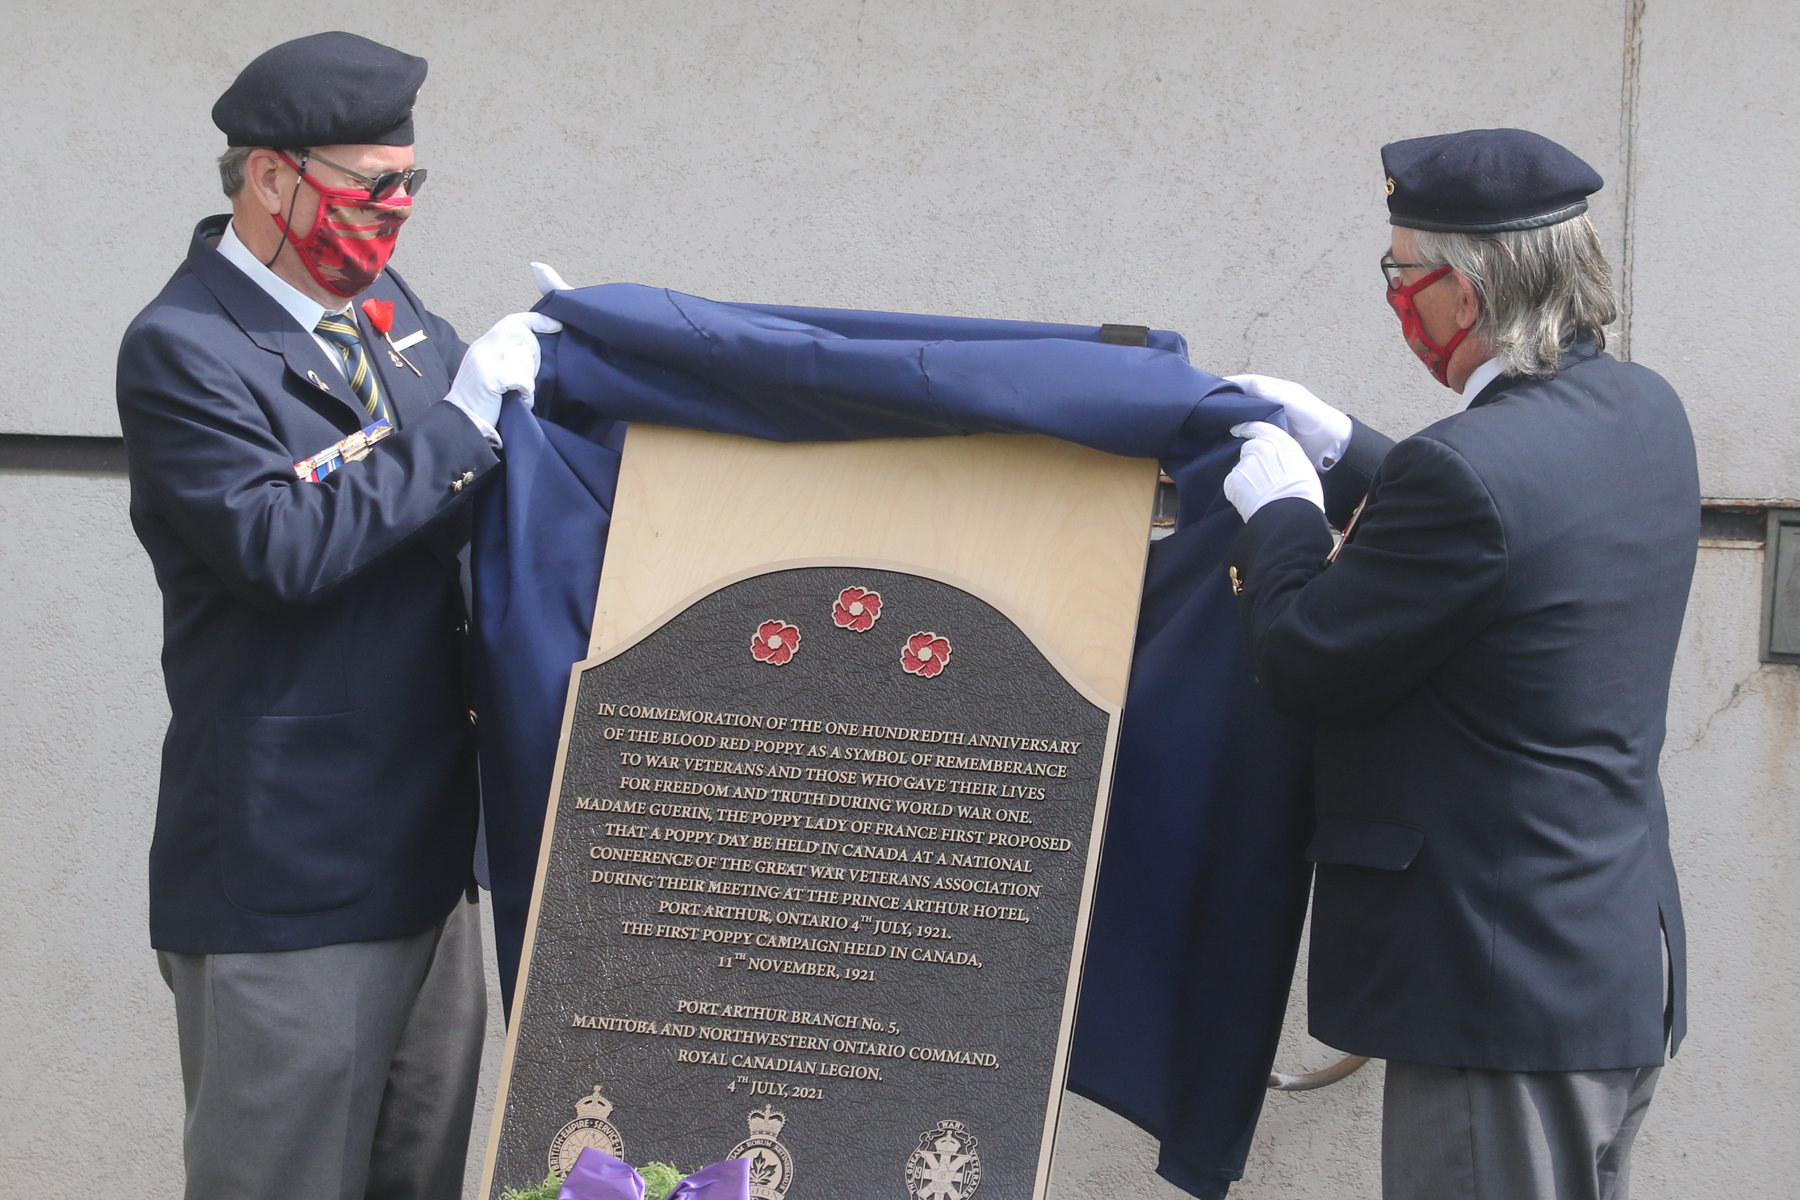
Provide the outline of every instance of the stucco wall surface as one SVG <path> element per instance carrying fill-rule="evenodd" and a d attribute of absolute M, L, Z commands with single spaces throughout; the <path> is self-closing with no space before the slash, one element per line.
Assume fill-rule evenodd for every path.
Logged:
<path fill-rule="evenodd" d="M 727 299 L 1054 320 L 1142 322 L 1185 332 L 1198 362 L 1224 372 L 1255 368 L 1302 379 L 1390 428 L 1416 429 L 1446 411 L 1437 390 L 1395 337 L 1374 262 L 1387 240 L 1378 149 L 1385 140 L 1508 122 L 1547 131 L 1612 174 L 1619 150 L 1620 17 L 1616 0 L 1519 0 L 1402 10 L 1373 0 L 1332 3 L 857 3 L 822 0 L 689 5 L 677 20 L 659 3 L 397 3 L 360 9 L 354 29 L 430 58 L 418 112 L 419 157 L 433 176 L 394 262 L 469 337 L 534 298 L 526 261 L 548 260 L 576 285 L 626 279 Z M 207 114 L 238 68 L 271 43 L 318 29 L 323 13 L 270 2 L 73 0 L 0 6 L 0 46 L 8 67 L 6 153 L 27 187 L 0 192 L 0 215 L 22 235 L 0 240 L 0 267 L 23 295 L 80 296 L 75 318 L 94 351 L 61 359 L 55 404 L 19 372 L 0 377 L 0 430 L 112 433 L 112 340 L 182 260 L 195 221 L 225 209 L 211 161 L 224 144 Z M 1596 208 L 1610 238 L 1618 238 L 1618 189 L 1606 190 Z M 67 49 L 79 32 L 85 69 L 69 71 Z M 1430 70 L 1408 56 L 1429 45 Z"/>
<path fill-rule="evenodd" d="M 125 482 L 0 472 L 0 747 L 0 910 L 8 915 L 0 927 L 0 1197 L 47 1196 L 84 1166 L 118 1184 L 132 1179 L 138 1154 L 164 1196 L 179 1156 L 181 1097 L 171 1007 L 147 940 L 146 859 L 153 819 L 158 749 L 167 712 L 159 670 L 160 610 L 155 584 L 125 520 Z"/>
<path fill-rule="evenodd" d="M 432 179 L 395 262 L 468 337 L 535 298 L 524 263 L 543 258 L 577 284 L 629 279 L 721 298 L 1073 321 L 1133 321 L 1183 330 L 1200 365 L 1289 376 L 1396 435 L 1452 410 L 1400 343 L 1374 267 L 1386 240 L 1377 149 L 1385 140 L 1471 126 L 1526 125 L 1572 146 L 1609 179 L 1593 210 L 1615 264 L 1630 262 L 1632 356 L 1666 373 L 1689 401 L 1709 495 L 1800 496 L 1800 415 L 1786 362 L 1800 308 L 1800 254 L 1791 247 L 1800 146 L 1791 82 L 1800 68 L 1800 14 L 1788 0 L 1643 0 L 1539 0 L 1396 7 L 1373 0 L 1159 3 L 697 3 L 399 2 L 336 17 L 259 0 L 0 4 L 0 151 L 17 186 L 0 193 L 0 269 L 55 333 L 0 371 L 0 432 L 115 434 L 111 370 L 118 333 L 180 261 L 195 220 L 225 208 L 210 161 L 223 141 L 206 116 L 216 95 L 261 48 L 334 22 L 431 58 L 417 125 Z M 181 1101 L 171 1006 L 146 943 L 144 873 L 163 721 L 158 597 L 117 480 L 0 472 L 0 841 L 10 857 L 0 892 L 0 1200 L 61 1193 L 80 1174 L 99 1192 L 178 1196 Z M 1691 1039 L 1665 1077 L 1639 1146 L 1637 1197 L 1787 1196 L 1800 1170 L 1800 1107 L 1780 1083 L 1800 1070 L 1799 669 L 1756 663 L 1760 552 L 1703 549 L 1672 699 L 1666 781 L 1692 945 Z M 1270 1098 L 1238 1196 L 1258 1199 L 1378 1195 L 1379 1063 L 1336 1087 Z M 1149 1175 L 1155 1147 L 1124 1121 L 1071 1097 L 1054 1189 L 1059 1200 L 1179 1196 Z M 1290 1071 L 1324 1066 L 1336 1053 L 1306 1039 L 1301 980 L 1278 1065 Z"/>
<path fill-rule="evenodd" d="M 1800 337 L 1800 266 L 1791 239 L 1800 222 L 1800 88 L 1800 9 L 1785 0 L 1646 0 L 1631 190 L 1632 357 L 1663 372 L 1687 401 L 1695 427 L 1704 488 L 1711 497 L 1800 497 L 1800 427 L 1788 360 Z"/>

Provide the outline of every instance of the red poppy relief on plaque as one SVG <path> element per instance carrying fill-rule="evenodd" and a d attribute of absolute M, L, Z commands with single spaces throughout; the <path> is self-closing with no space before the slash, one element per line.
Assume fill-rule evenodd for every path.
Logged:
<path fill-rule="evenodd" d="M 934 632 L 919 632 L 911 636 L 903 646 L 901 652 L 901 663 L 906 672 L 928 678 L 934 677 L 942 672 L 948 663 L 952 650 L 949 640 Z"/>
<path fill-rule="evenodd" d="M 752 655 L 756 660 L 778 666 L 787 664 L 797 651 L 801 638 L 798 628 L 787 622 L 779 620 L 768 620 L 761 623 L 751 638 Z"/>
<path fill-rule="evenodd" d="M 882 604 L 880 593 L 852 585 L 840 592 L 833 606 L 833 620 L 837 626 L 858 633 L 867 632 L 880 616 Z"/>

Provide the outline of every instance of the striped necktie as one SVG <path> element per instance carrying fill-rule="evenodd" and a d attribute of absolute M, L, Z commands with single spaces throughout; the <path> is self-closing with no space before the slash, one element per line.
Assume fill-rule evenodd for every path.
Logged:
<path fill-rule="evenodd" d="M 342 360 L 345 376 L 371 420 L 377 420 L 390 415 L 380 389 L 376 375 L 367 355 L 354 318 L 350 313 L 328 313 L 320 319 L 315 332 L 336 348 Z"/>

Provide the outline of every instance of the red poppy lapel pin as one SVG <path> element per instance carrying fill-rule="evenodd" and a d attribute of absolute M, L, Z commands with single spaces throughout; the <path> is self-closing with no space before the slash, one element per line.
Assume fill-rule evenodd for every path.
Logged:
<path fill-rule="evenodd" d="M 394 312 L 393 302 L 368 298 L 361 306 L 371 325 L 387 342 L 390 357 L 396 367 L 404 365 L 417 376 L 422 378 L 422 373 L 393 343 L 391 336 Z"/>

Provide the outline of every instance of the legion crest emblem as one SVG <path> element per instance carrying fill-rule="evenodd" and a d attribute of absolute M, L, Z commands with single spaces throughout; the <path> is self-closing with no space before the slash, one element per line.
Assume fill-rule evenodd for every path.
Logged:
<path fill-rule="evenodd" d="M 619 1132 L 607 1119 L 613 1108 L 612 1102 L 602 1095 L 600 1088 L 597 1084 L 592 1093 L 575 1102 L 574 1107 L 578 1117 L 563 1126 L 551 1141 L 548 1156 L 548 1164 L 551 1170 L 565 1176 L 572 1170 L 582 1150 L 591 1147 L 622 1160 L 624 1156 L 623 1140 Z"/>
<path fill-rule="evenodd" d="M 781 1200 L 791 1185 L 794 1175 L 793 1159 L 788 1149 L 777 1140 L 786 1120 L 785 1115 L 774 1110 L 769 1103 L 761 1109 L 752 1111 L 748 1116 L 749 1136 L 730 1151 L 726 1158 L 748 1158 L 750 1162 L 750 1189 L 753 1200 Z"/>
<path fill-rule="evenodd" d="M 905 1177 L 909 1193 L 917 1200 L 965 1200 L 974 1195 L 981 1181 L 981 1168 L 976 1139 L 960 1121 L 943 1120 L 934 1128 L 920 1135 L 917 1146 L 906 1164 Z"/>

